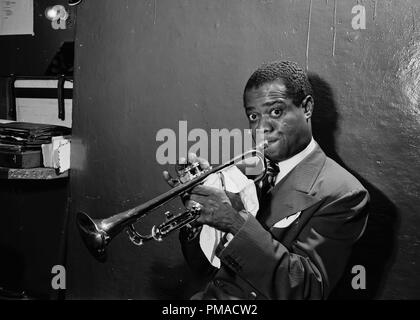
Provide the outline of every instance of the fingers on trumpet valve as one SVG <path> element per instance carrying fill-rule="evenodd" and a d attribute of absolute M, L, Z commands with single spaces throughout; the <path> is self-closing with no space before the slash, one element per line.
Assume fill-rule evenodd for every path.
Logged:
<path fill-rule="evenodd" d="M 168 185 L 172 187 L 176 187 L 179 183 L 179 180 L 175 178 L 172 177 L 168 171 L 163 171 L 163 176 L 164 180 L 168 183 Z"/>
<path fill-rule="evenodd" d="M 191 164 L 198 163 L 201 169 L 205 170 L 210 168 L 210 164 L 206 159 L 199 157 L 194 153 L 189 153 L 188 156 L 188 162 Z"/>

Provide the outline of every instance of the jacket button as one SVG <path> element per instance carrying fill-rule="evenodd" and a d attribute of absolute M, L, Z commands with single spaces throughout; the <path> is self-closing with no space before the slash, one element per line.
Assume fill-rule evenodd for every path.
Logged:
<path fill-rule="evenodd" d="M 257 296 L 257 294 L 256 293 L 252 291 L 252 293 L 251 291 L 249 295 L 251 299 L 255 299 Z"/>

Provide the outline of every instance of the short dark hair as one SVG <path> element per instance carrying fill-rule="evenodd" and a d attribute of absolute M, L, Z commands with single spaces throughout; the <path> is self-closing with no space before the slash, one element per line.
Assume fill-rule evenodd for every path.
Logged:
<path fill-rule="evenodd" d="M 251 75 L 245 87 L 244 94 L 251 89 L 257 89 L 263 85 L 280 79 L 283 80 L 286 87 L 288 96 L 292 99 L 294 104 L 299 105 L 307 95 L 313 95 L 313 91 L 306 72 L 296 63 L 291 61 L 273 61 L 262 65 Z"/>

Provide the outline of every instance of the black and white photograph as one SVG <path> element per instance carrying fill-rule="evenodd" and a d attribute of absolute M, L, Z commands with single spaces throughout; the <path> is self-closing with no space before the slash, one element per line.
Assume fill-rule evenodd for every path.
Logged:
<path fill-rule="evenodd" d="M 0 300 L 112 300 L 161 301 L 150 305 L 150 316 L 163 319 L 245 316 L 268 318 L 263 302 L 270 300 L 349 300 L 420 300 L 420 19 L 420 0 L 0 0 Z"/>

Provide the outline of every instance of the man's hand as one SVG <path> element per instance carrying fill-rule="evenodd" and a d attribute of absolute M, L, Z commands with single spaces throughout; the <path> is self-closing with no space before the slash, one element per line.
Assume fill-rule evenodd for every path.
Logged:
<path fill-rule="evenodd" d="M 185 168 L 193 163 L 194 163 L 198 162 L 201 169 L 202 170 L 208 169 L 210 166 L 209 162 L 203 158 L 198 157 L 193 153 L 189 153 L 188 156 L 188 160 L 184 158 L 180 158 L 179 162 L 175 167 L 178 177 L 180 176 L 182 172 Z M 179 183 L 178 179 L 172 177 L 168 171 L 163 171 L 163 176 L 167 183 L 172 187 L 176 187 Z"/>
<path fill-rule="evenodd" d="M 239 229 L 245 221 L 246 214 L 239 212 L 245 208 L 239 195 L 214 188 L 200 185 L 191 190 L 189 194 L 185 195 L 182 199 L 186 208 L 190 209 L 194 205 L 198 203 L 202 205 L 201 216 L 195 221 L 200 224 L 206 224 L 222 231 L 236 234 Z M 193 153 L 188 153 L 188 160 L 182 157 L 176 166 L 176 170 L 178 175 L 191 163 L 198 162 L 201 169 L 207 169 L 211 166 L 208 161 L 202 158 L 198 157 Z M 163 176 L 167 183 L 172 187 L 176 187 L 179 183 L 178 179 L 172 177 L 168 171 L 164 171 Z"/>
<path fill-rule="evenodd" d="M 203 158 L 198 157 L 193 153 L 188 153 L 188 160 L 184 158 L 180 158 L 179 163 L 175 167 L 178 176 L 180 176 L 181 172 L 188 166 L 194 163 L 198 162 L 202 170 L 208 169 L 210 166 L 209 162 Z M 173 178 L 168 171 L 163 171 L 163 177 L 168 184 L 170 186 L 173 188 L 180 184 L 177 178 Z M 190 201 L 188 193 L 181 197 L 185 207 L 189 209 L 195 204 Z"/>
<path fill-rule="evenodd" d="M 225 192 L 216 188 L 199 185 L 190 191 L 190 200 L 198 203 L 202 206 L 201 213 L 197 221 L 197 222 L 208 225 L 222 231 L 236 234 L 245 222 L 246 214 L 242 214 L 233 208 L 229 199 Z"/>

